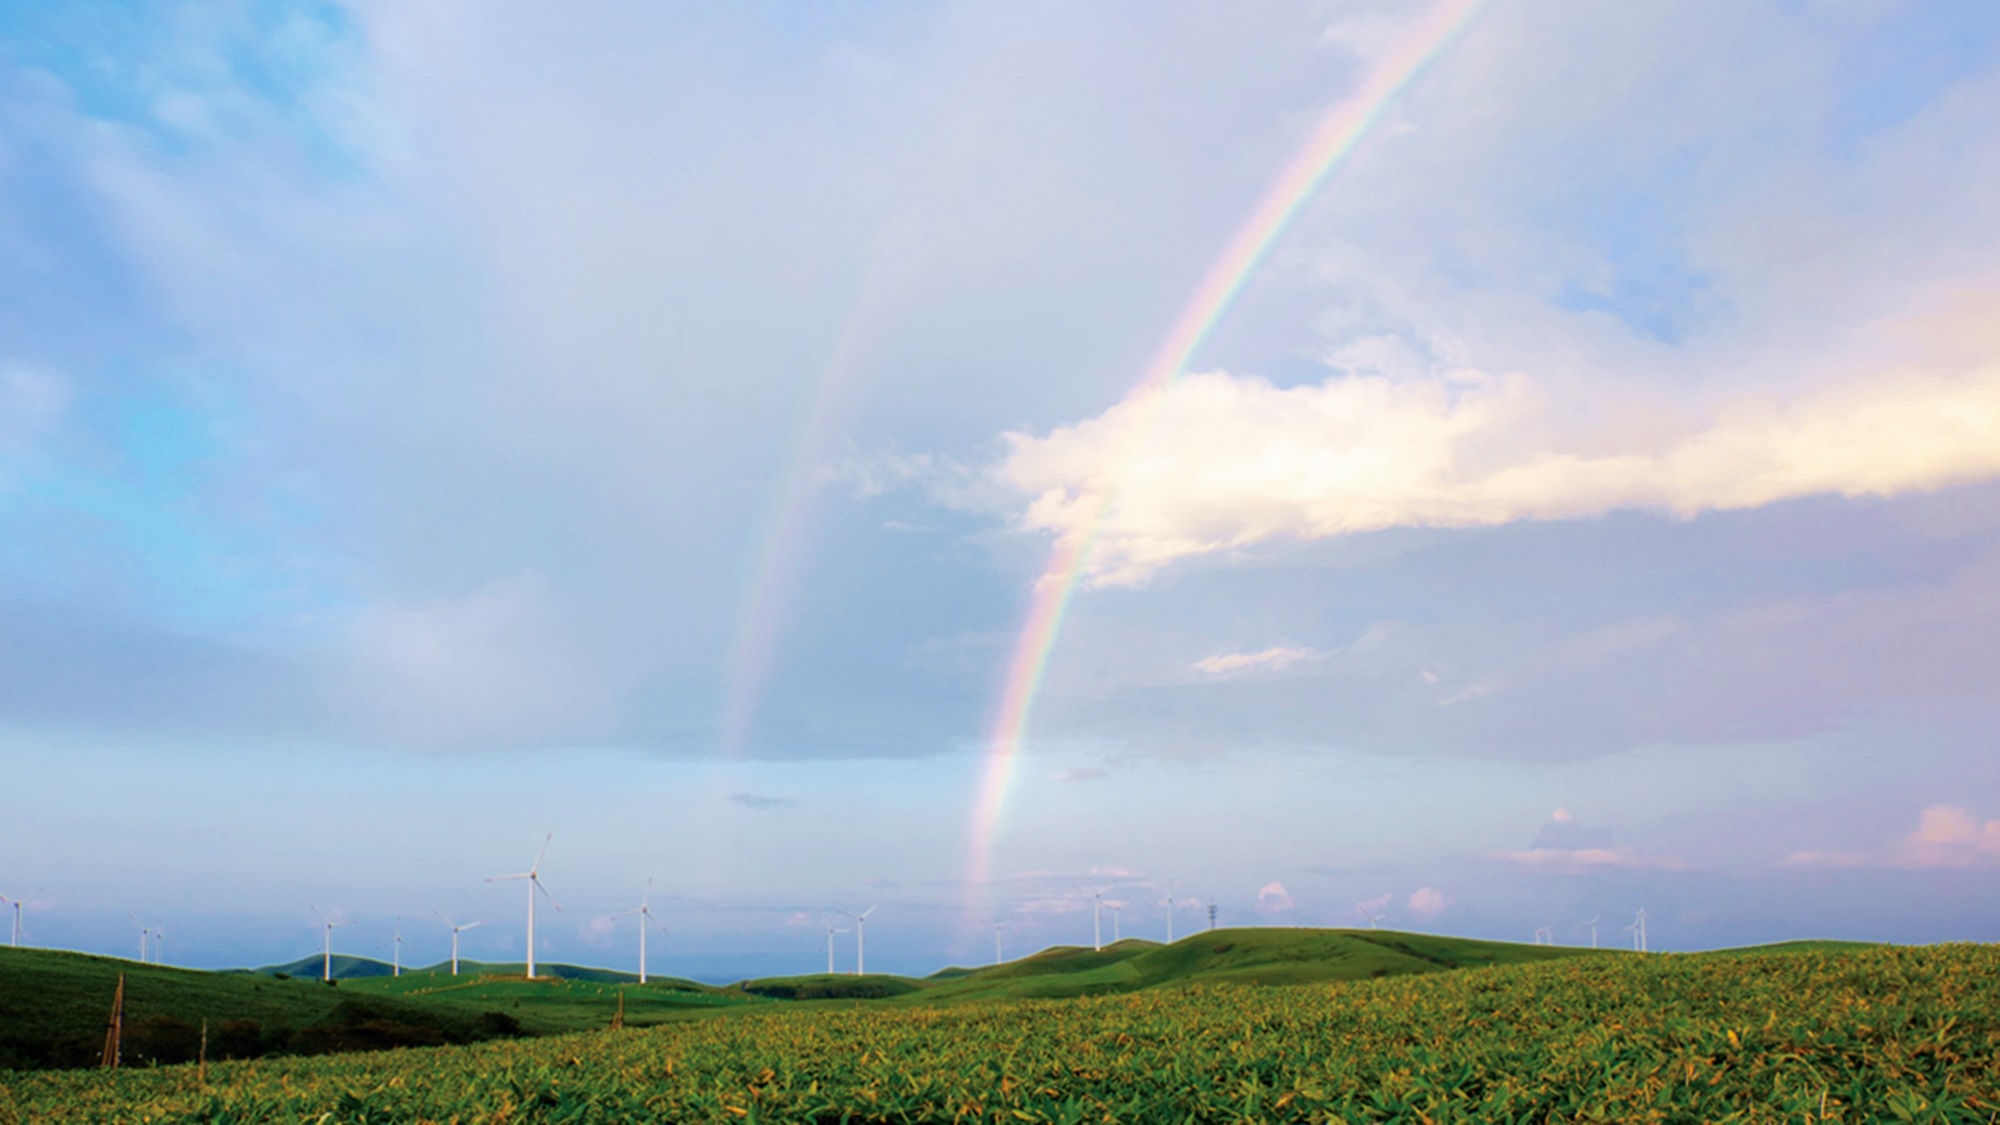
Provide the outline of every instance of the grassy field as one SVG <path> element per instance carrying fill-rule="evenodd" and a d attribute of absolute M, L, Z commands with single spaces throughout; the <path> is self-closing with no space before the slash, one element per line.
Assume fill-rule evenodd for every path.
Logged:
<path fill-rule="evenodd" d="M 223 1064 L 201 1076 L 191 1067 L 0 1075 L 0 1125 L 34 1121 L 317 1122 L 327 1125 L 398 1122 L 845 1121 L 851 1122 L 1084 1121 L 1475 1122 L 1503 1121 L 1988 1122 L 2000 1115 L 2000 948 L 1960 946 L 1561 957 L 1452 972 L 1412 972 L 1275 988 L 1200 982 L 1060 1000 L 765 1004 L 723 1019 L 673 1021 L 653 1028 L 421 1050 Z"/>
<path fill-rule="evenodd" d="M 0 948 L 0 1069 L 96 1065 L 119 976 L 126 977 L 125 1056 L 136 1065 L 194 1059 L 204 1022 L 208 1025 L 211 1057 L 255 1057 L 276 1053 L 315 1053 L 389 1046 L 464 1042 L 517 1034 L 515 1022 L 495 1005 L 429 1004 L 309 981 L 246 974 L 202 972 L 61 951 Z"/>

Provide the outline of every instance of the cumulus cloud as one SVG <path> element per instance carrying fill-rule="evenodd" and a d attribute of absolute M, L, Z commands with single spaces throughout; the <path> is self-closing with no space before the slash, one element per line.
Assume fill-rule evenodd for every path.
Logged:
<path fill-rule="evenodd" d="M 1270 914 L 1280 913 L 1293 910 L 1296 906 L 1294 898 L 1280 881 L 1274 880 L 1259 889 L 1255 908 L 1261 913 Z"/>
<path fill-rule="evenodd" d="M 1921 810 L 1916 828 L 1886 848 L 1873 852 L 1805 850 L 1793 852 L 1780 861 L 1780 866 L 1836 868 L 1865 867 L 1887 867 L 1911 869 L 1963 868 L 2000 863 L 2000 820 L 1982 820 L 1962 807 L 1939 803 Z"/>
<path fill-rule="evenodd" d="M 1322 654 L 1315 650 L 1297 647 L 1274 647 L 1254 653 L 1224 653 L 1212 655 L 1195 662 L 1194 667 L 1205 673 L 1216 675 L 1253 669 L 1283 670 L 1293 664 L 1312 659 Z"/>
<path fill-rule="evenodd" d="M 1176 560 L 1225 552 L 1279 539 L 1320 539 L 1400 527 L 1470 527 L 1593 516 L 1624 508 L 1650 508 L 1685 516 L 1819 494 L 1894 495 L 2000 476 L 2000 364 L 1965 372 L 1891 370 L 1843 384 L 1790 393 L 1741 394 L 1710 404 L 1686 424 L 1629 413 L 1598 431 L 1567 432 L 1560 420 L 1592 409 L 1594 403 L 1564 398 L 1526 374 L 1494 375 L 1466 368 L 1418 378 L 1349 374 L 1294 388 L 1221 372 L 1190 375 L 1164 389 L 1138 391 L 1099 415 L 1040 437 L 1013 432 L 997 476 L 1029 499 L 1020 525 L 1068 538 L 1097 534 L 1088 567 L 1094 585 L 1135 585 Z"/>
<path fill-rule="evenodd" d="M 1411 913 L 1417 917 L 1425 919 L 1434 919 L 1446 911 L 1451 904 L 1451 899 L 1436 888 L 1427 886 L 1418 889 L 1409 895 L 1406 904 Z"/>

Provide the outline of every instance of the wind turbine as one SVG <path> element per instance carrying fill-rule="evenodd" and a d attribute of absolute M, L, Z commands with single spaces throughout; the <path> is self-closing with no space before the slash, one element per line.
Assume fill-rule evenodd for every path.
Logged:
<path fill-rule="evenodd" d="M 1585 923 L 1589 928 L 1591 936 L 1591 947 L 1596 950 L 1599 946 L 1597 925 L 1602 915 L 1597 915 Z"/>
<path fill-rule="evenodd" d="M 1355 905 L 1355 911 L 1366 920 L 1369 928 L 1373 930 L 1378 928 L 1378 922 L 1387 916 L 1377 912 L 1371 902 L 1360 902 Z"/>
<path fill-rule="evenodd" d="M 1114 915 L 1114 945 L 1122 940 L 1122 903 L 1115 902 L 1110 905 Z"/>
<path fill-rule="evenodd" d="M 1093 947 L 1094 951 L 1101 951 L 1102 947 L 1101 934 L 1102 891 L 1093 892 L 1093 914 L 1094 934 Z"/>
<path fill-rule="evenodd" d="M 312 910 L 320 920 L 324 929 L 323 966 L 323 981 L 330 982 L 331 978 L 330 962 L 331 958 L 331 932 L 336 926 L 351 924 L 351 921 L 338 922 L 331 920 L 313 904 Z"/>
<path fill-rule="evenodd" d="M 395 923 L 395 928 L 392 945 L 392 976 L 400 978 L 400 951 L 404 943 L 404 938 L 400 931 L 400 916 L 396 916 Z"/>
<path fill-rule="evenodd" d="M 1633 923 L 1623 928 L 1634 933 L 1634 946 L 1635 950 L 1642 953 L 1647 952 L 1646 917 L 1645 907 L 1638 908 Z"/>
<path fill-rule="evenodd" d="M 658 926 L 663 934 L 668 933 L 667 928 L 652 918 L 649 907 L 650 891 L 653 881 L 650 877 L 647 882 L 640 907 L 610 916 L 614 919 L 638 914 L 640 921 L 640 955 L 639 984 L 647 984 L 647 928 L 649 924 Z"/>
<path fill-rule="evenodd" d="M 876 909 L 876 905 L 872 905 L 858 915 L 844 910 L 838 912 L 855 919 L 857 923 L 855 930 L 857 937 L 857 968 L 856 975 L 865 975 L 865 919 Z"/>
<path fill-rule="evenodd" d="M 459 935 L 461 931 L 470 929 L 482 924 L 482 920 L 461 925 L 454 922 L 440 911 L 433 911 L 450 927 L 452 936 L 451 975 L 456 976 L 459 970 Z"/>
<path fill-rule="evenodd" d="M 997 921 L 994 926 L 995 936 L 995 966 L 1004 963 L 1004 958 L 1002 944 L 1002 932 L 1005 924 Z"/>
<path fill-rule="evenodd" d="M 1167 944 L 1171 945 L 1174 941 L 1174 922 L 1175 900 L 1170 887 L 1170 892 L 1161 903 L 1166 909 L 1166 936 Z"/>
<path fill-rule="evenodd" d="M 0 895 L 0 904 L 8 904 L 12 906 L 12 923 L 10 945 L 19 947 L 24 932 L 23 917 L 23 909 L 27 902 L 23 898 Z M 35 894 L 39 895 L 42 891 L 38 890 Z"/>
<path fill-rule="evenodd" d="M 153 931 L 153 963 L 157 965 L 163 963 L 161 949 L 164 939 L 165 930 L 164 926 L 156 926 Z"/>
<path fill-rule="evenodd" d="M 139 957 L 140 964 L 148 963 L 148 954 L 151 936 L 151 928 L 140 921 L 135 913 L 127 912 L 134 924 L 140 928 Z"/>
<path fill-rule="evenodd" d="M 835 974 L 834 955 L 834 939 L 836 934 L 850 932 L 843 929 L 838 929 L 828 922 L 826 929 L 825 949 L 827 956 L 827 972 L 829 976 Z"/>
<path fill-rule="evenodd" d="M 533 864 L 526 872 L 486 878 L 486 883 L 519 879 L 528 882 L 527 944 L 526 951 L 526 979 L 535 980 L 535 925 L 537 892 L 548 897 L 551 904 L 557 911 L 561 910 L 560 905 L 539 881 L 539 866 L 553 837 L 551 832 L 547 837 Z"/>

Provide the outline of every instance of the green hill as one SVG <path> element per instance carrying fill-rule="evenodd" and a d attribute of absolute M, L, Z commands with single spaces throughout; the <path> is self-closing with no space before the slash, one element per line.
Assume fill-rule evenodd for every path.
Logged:
<path fill-rule="evenodd" d="M 274 1054 L 315 1054 L 347 1050 L 474 1041 L 518 1033 L 520 1025 L 504 1012 L 465 1005 L 429 1005 L 389 996 L 357 995 L 352 989 L 311 981 L 250 974 L 196 971 L 62 951 L 0 948 L 0 1069 L 88 1066 L 98 1063 L 119 976 L 126 978 L 124 1058 L 136 1064 L 193 1060 L 199 1048 L 205 1022 L 211 1058 L 246 1058 Z"/>
<path fill-rule="evenodd" d="M 391 964 L 367 958 L 334 953 L 330 960 L 330 977 L 335 980 L 347 980 L 392 975 L 394 969 Z M 261 975 L 316 980 L 321 980 L 329 967 L 323 955 L 312 955 L 288 963 L 241 971 Z"/>

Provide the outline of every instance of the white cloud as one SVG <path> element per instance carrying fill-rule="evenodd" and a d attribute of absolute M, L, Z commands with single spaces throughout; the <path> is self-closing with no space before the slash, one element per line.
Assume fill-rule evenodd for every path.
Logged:
<path fill-rule="evenodd" d="M 1256 908 L 1259 912 L 1269 914 L 1291 911 L 1297 906 L 1294 898 L 1280 881 L 1274 880 L 1259 889 Z"/>
<path fill-rule="evenodd" d="M 1602 847 L 1568 848 L 1537 847 L 1532 849 L 1489 852 L 1492 858 L 1534 869 L 1574 874 L 1596 871 L 1626 869 L 1687 870 L 1690 864 L 1674 857 L 1645 855 L 1624 848 Z"/>
<path fill-rule="evenodd" d="M 1780 861 L 1780 867 L 1884 867 L 1914 869 L 1959 868 L 2000 864 L 2000 820 L 1982 820 L 1962 807 L 1939 803 L 1921 809 L 1916 828 L 1883 850 L 1870 852 L 1805 850 L 1793 852 Z"/>
<path fill-rule="evenodd" d="M 1212 655 L 1195 662 L 1194 667 L 1203 672 L 1214 675 L 1256 668 L 1281 670 L 1293 664 L 1323 655 L 1316 650 L 1297 647 L 1274 647 L 1254 653 L 1225 653 Z"/>
<path fill-rule="evenodd" d="M 1557 808 L 1551 815 L 1551 820 L 1556 823 L 1561 824 L 1566 824 L 1571 823 L 1575 820 L 1573 814 L 1565 808 Z"/>
<path fill-rule="evenodd" d="M 1409 895 L 1406 904 L 1411 913 L 1419 918 L 1434 919 L 1446 911 L 1451 904 L 1450 898 L 1434 887 L 1427 886 L 1418 889 Z"/>
<path fill-rule="evenodd" d="M 1029 498 L 1019 524 L 1068 538 L 1096 534 L 1088 572 L 1094 585 L 1137 584 L 1175 560 L 1226 552 L 1278 539 L 1320 539 L 1398 527 L 1469 527 L 1593 516 L 1624 508 L 1649 508 L 1686 516 L 1813 495 L 1895 495 L 2000 476 L 2000 365 L 1987 358 L 1969 369 L 1937 371 L 1898 367 L 1817 389 L 1731 394 L 1704 405 L 1645 404 L 1614 391 L 1589 397 L 1560 392 L 1525 374 L 1493 375 L 1464 367 L 1416 378 L 1356 374 L 1292 388 L 1221 372 L 1191 375 L 1163 390 L 1136 392 L 1100 415 L 1039 437 L 1012 432 L 997 477 Z M 1566 420 L 1595 410 L 1612 418 L 1580 429 Z"/>

